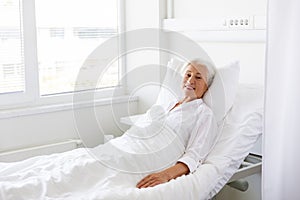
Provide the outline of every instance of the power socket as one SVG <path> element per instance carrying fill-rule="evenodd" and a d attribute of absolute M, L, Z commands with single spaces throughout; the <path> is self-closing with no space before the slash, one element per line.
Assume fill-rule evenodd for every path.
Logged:
<path fill-rule="evenodd" d="M 247 29 L 253 29 L 253 16 L 243 16 L 241 17 L 234 17 L 226 18 L 225 21 L 224 26 L 229 29 L 242 29 L 240 30 Z"/>

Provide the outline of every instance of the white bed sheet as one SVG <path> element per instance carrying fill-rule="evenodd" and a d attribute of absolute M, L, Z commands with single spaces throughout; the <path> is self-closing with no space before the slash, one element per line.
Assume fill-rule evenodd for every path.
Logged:
<path fill-rule="evenodd" d="M 126 199 L 130 200 L 137 199 L 204 199 L 208 195 L 207 184 L 213 174 L 216 174 L 216 170 L 213 166 L 206 164 L 201 166 L 201 173 L 196 173 L 192 175 L 183 176 L 171 181 L 166 184 L 162 184 L 152 188 L 140 189 L 135 187 L 137 181 L 144 177 L 140 174 L 136 174 L 121 172 L 104 166 L 91 154 L 85 149 L 77 149 L 72 151 L 48 156 L 40 156 L 21 162 L 10 164 L 0 164 L 1 169 L 0 198 L 3 200 L 20 200 L 57 199 L 72 200 L 82 199 L 91 200 L 102 199 L 109 200 Z"/>
<path fill-rule="evenodd" d="M 119 196 L 118 191 L 122 190 L 122 195 L 126 194 L 127 189 L 129 196 L 129 191 L 135 191 L 134 184 L 139 177 L 138 175 L 127 175 L 107 167 L 101 164 L 85 149 L 78 149 L 68 152 L 46 156 L 41 156 L 37 157 L 17 163 L 1 164 L 0 198 L 3 200 L 17 200 L 60 199 L 115 199 Z"/>
<path fill-rule="evenodd" d="M 70 199 L 74 200 L 79 199 L 138 199 L 143 198 L 139 197 L 141 189 L 136 188 L 136 183 L 149 173 L 163 170 L 175 164 L 178 159 L 183 155 L 185 149 L 181 138 L 170 128 L 163 123 L 157 121 L 153 121 L 150 125 L 143 127 L 134 126 L 122 136 L 97 147 L 89 149 L 78 149 L 63 153 L 46 156 L 41 156 L 18 162 L 12 163 L 0 163 L 0 200 L 11 200 L 66 199 Z M 142 136 L 147 136 L 147 139 L 141 139 Z M 154 134 L 149 138 L 149 133 Z M 141 148 L 134 148 L 139 145 Z"/>

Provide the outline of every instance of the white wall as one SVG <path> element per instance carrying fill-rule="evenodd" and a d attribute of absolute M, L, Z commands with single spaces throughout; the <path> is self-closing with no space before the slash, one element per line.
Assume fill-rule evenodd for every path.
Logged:
<path fill-rule="evenodd" d="M 240 63 L 240 83 L 258 84 L 263 85 L 264 83 L 264 76 L 265 68 L 264 70 L 265 60 L 265 43 L 212 43 L 214 42 L 207 43 L 202 43 L 200 44 L 205 50 L 215 63 L 218 68 L 234 60 L 238 60 Z"/>
<path fill-rule="evenodd" d="M 126 59 L 127 60 L 126 64 L 128 76 L 127 82 L 128 84 L 128 94 L 135 95 L 139 96 L 139 112 L 142 113 L 152 105 L 156 100 L 159 87 L 157 85 L 160 81 L 160 71 L 158 66 L 160 62 L 159 50 L 148 50 L 142 47 L 134 52 L 128 52 Z M 126 31 L 133 31 L 139 29 L 152 28 L 159 29 L 161 21 L 161 17 L 165 14 L 165 5 L 164 1 L 158 0 L 126 0 L 126 10 L 125 8 L 126 18 L 125 27 Z M 153 36 L 150 38 L 141 38 L 144 40 L 151 40 L 159 46 L 159 34 Z M 131 40 L 127 39 L 126 44 L 129 47 L 131 43 L 134 43 L 136 38 L 134 38 Z"/>
<path fill-rule="evenodd" d="M 67 110 L 47 113 L 22 116 L 4 119 L 0 119 L 0 151 L 15 149 L 50 143 L 72 138 L 81 138 L 86 146 L 91 147 L 95 146 L 103 142 L 103 134 L 110 134 L 119 135 L 128 127 L 119 123 L 119 117 L 126 116 L 130 113 L 133 114 L 137 112 L 137 102 L 126 103 L 122 103 L 114 104 L 113 107 L 109 104 L 101 106 L 97 106 L 94 111 L 93 107 L 79 109 L 74 111 L 72 110 Z M 74 116 L 74 112 L 76 112 L 77 120 L 80 122 L 76 122 Z"/>
<path fill-rule="evenodd" d="M 175 7 L 174 12 L 176 18 L 194 17 L 207 16 L 233 16 L 262 15 L 266 15 L 266 11 L 267 1 L 265 0 L 209 0 L 211 1 L 203 0 L 174 0 Z"/>

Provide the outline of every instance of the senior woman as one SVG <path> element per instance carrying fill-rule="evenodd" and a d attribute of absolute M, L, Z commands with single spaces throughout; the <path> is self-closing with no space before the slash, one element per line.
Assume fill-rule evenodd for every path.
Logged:
<path fill-rule="evenodd" d="M 166 110 L 168 113 L 166 123 L 170 125 L 176 130 L 178 131 L 184 142 L 185 147 L 185 151 L 181 158 L 172 166 L 159 172 L 153 173 L 145 177 L 137 183 L 136 187 L 141 188 L 152 187 L 162 183 L 164 183 L 183 175 L 186 175 L 195 171 L 196 169 L 203 161 L 212 148 L 216 141 L 217 135 L 217 128 L 212 111 L 203 101 L 202 98 L 205 93 L 212 82 L 216 70 L 210 64 L 204 64 L 199 60 L 193 60 L 186 66 L 181 88 L 183 91 L 183 98 L 177 102 L 172 102 L 166 106 Z M 175 123 L 179 121 L 185 121 L 177 127 Z M 178 120 L 178 115 L 181 115 L 182 119 Z M 187 113 L 183 117 L 181 113 Z"/>

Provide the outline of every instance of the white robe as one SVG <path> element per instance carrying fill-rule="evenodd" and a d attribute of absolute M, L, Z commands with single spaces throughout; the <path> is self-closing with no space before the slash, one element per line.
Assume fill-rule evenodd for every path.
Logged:
<path fill-rule="evenodd" d="M 216 142 L 218 134 L 217 128 L 217 124 L 214 117 L 213 113 L 209 107 L 204 103 L 202 99 L 198 99 L 196 100 L 182 104 L 171 111 L 168 111 L 175 105 L 175 101 L 164 107 L 167 115 L 166 121 L 169 126 L 173 128 L 173 129 L 183 141 L 185 147 L 185 151 L 182 157 L 178 161 L 185 163 L 189 167 L 190 172 L 194 172 L 199 165 L 203 162 L 210 151 Z"/>

